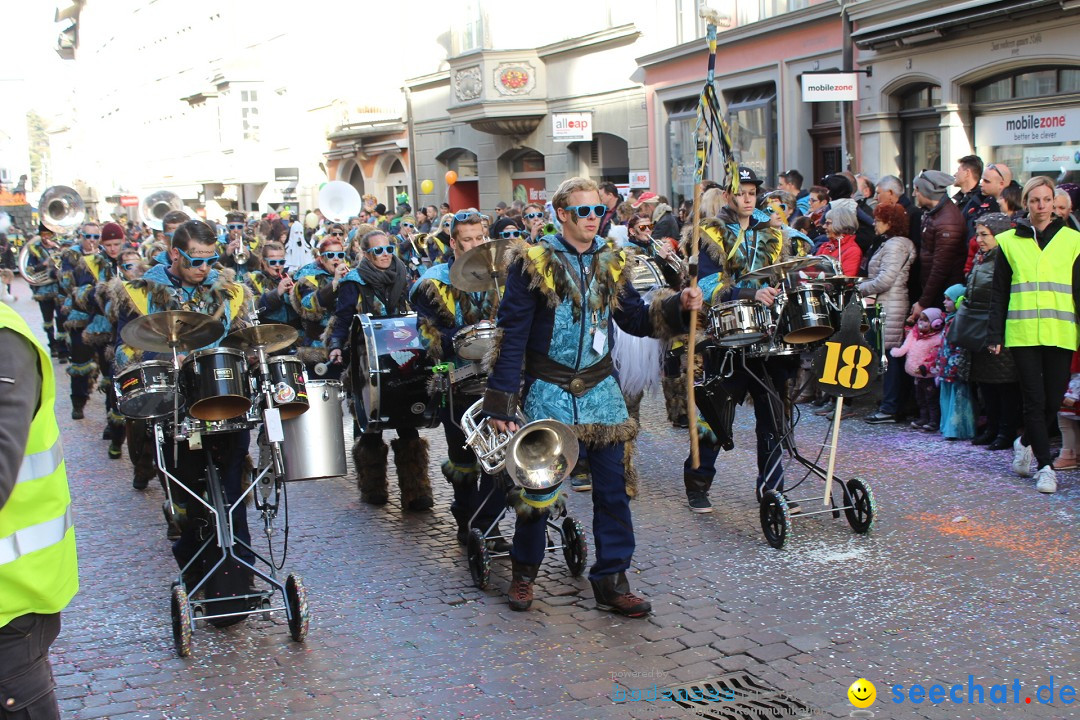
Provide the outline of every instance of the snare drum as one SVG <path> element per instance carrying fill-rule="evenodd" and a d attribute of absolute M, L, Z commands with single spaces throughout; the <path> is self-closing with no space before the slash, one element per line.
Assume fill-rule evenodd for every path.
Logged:
<path fill-rule="evenodd" d="M 439 424 L 440 418 L 428 388 L 433 366 L 420 342 L 415 313 L 397 316 L 373 317 L 364 314 L 356 315 L 350 333 L 353 350 L 353 360 L 350 366 L 354 407 L 358 424 L 372 431 L 388 428 L 433 428 Z"/>
<path fill-rule="evenodd" d="M 280 408 L 281 420 L 288 420 L 303 414 L 309 407 L 306 385 L 306 378 L 303 364 L 297 357 L 285 355 L 267 358 L 271 385 L 271 394 L 273 398 L 274 406 Z"/>
<path fill-rule="evenodd" d="M 709 311 L 709 325 L 714 339 L 722 346 L 735 347 L 749 345 L 759 342 L 766 336 L 767 322 L 763 306 L 751 300 L 735 300 L 712 306 Z"/>
<path fill-rule="evenodd" d="M 245 354 L 239 350 L 219 347 L 192 352 L 185 360 L 181 370 L 182 389 L 189 406 L 189 414 L 196 419 L 208 421 L 219 421 L 237 417 L 248 412 L 251 407 L 251 394 Z"/>
<path fill-rule="evenodd" d="M 487 353 L 495 346 L 499 332 L 494 321 L 483 320 L 475 324 L 463 328 L 456 333 L 453 338 L 453 344 L 456 354 L 465 360 L 476 361 L 482 360 Z"/>
<path fill-rule="evenodd" d="M 809 284 L 797 286 L 788 290 L 786 294 L 786 301 L 780 321 L 778 331 L 784 342 L 792 344 L 804 344 L 816 342 L 830 337 L 835 331 L 833 324 L 825 286 Z"/>
<path fill-rule="evenodd" d="M 303 414 L 283 422 L 284 440 L 282 451 L 286 481 L 294 481 L 338 477 L 347 473 L 342 404 L 343 394 L 341 382 L 332 380 L 316 380 L 307 383 L 308 399 L 308 409 Z"/>
<path fill-rule="evenodd" d="M 158 418 L 171 414 L 177 401 L 177 373 L 171 361 L 148 361 L 133 365 L 115 375 L 113 382 L 120 412 L 127 418 L 145 420 Z M 183 408 L 183 402 L 179 402 L 178 406 Z"/>

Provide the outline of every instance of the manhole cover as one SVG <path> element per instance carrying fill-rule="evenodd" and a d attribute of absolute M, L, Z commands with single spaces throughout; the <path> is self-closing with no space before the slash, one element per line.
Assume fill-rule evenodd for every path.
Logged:
<path fill-rule="evenodd" d="M 746 672 L 737 672 L 709 679 L 665 687 L 658 694 L 666 701 L 672 702 L 688 710 L 691 716 L 715 720 L 762 720 L 780 718 L 809 718 L 820 713 L 815 708 L 784 693 Z"/>

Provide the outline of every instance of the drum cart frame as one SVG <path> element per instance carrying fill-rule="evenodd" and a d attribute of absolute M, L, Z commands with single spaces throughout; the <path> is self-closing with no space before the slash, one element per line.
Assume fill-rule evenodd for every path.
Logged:
<path fill-rule="evenodd" d="M 281 445 L 283 439 L 280 412 L 275 406 L 269 383 L 270 374 L 264 346 L 256 346 L 263 391 L 262 420 L 266 423 L 272 455 L 271 460 L 232 504 L 227 504 L 211 451 L 207 449 L 206 491 L 209 501 L 167 470 L 163 449 L 166 438 L 164 419 L 157 418 L 153 424 L 158 469 L 166 479 L 167 508 L 174 508 L 172 487 L 174 483 L 209 512 L 213 530 L 179 573 L 172 585 L 170 599 L 173 641 L 178 656 L 187 657 L 192 651 L 192 634 L 198 622 L 260 614 L 268 618 L 271 612 L 285 611 L 292 640 L 302 643 L 307 635 L 310 616 L 306 588 L 300 575 L 290 573 L 283 582 L 278 575 L 278 566 L 235 537 L 231 512 L 236 505 L 244 506 L 249 493 L 262 518 L 264 534 L 269 542 L 273 533 L 273 523 L 280 507 L 284 509 L 286 544 L 288 531 L 288 504 Z M 228 558 L 269 584 L 271 589 L 215 598 L 194 598 L 214 574 L 222 569 Z M 221 556 L 189 589 L 184 575 L 215 546 L 221 550 Z M 172 420 L 174 455 L 181 439 L 200 442 L 199 432 L 187 433 L 179 421 L 177 391 Z M 249 601 L 252 606 L 249 610 L 213 613 L 214 603 Z M 247 550 L 256 559 L 250 563 L 237 554 L 237 545 Z M 179 374 L 179 359 L 174 345 L 172 349 L 173 363 Z M 277 592 L 281 593 L 281 604 L 275 606 L 271 600 Z M 255 563 L 264 563 L 268 569 L 264 572 Z M 257 487 L 262 500 L 254 495 Z"/>
<path fill-rule="evenodd" d="M 819 458 L 812 460 L 801 453 L 796 443 L 794 431 L 798 421 L 793 413 L 789 414 L 784 400 L 767 374 L 763 378 L 747 364 L 747 353 L 752 346 L 718 345 L 718 350 L 727 353 L 721 364 L 721 377 L 730 377 L 734 370 L 734 354 L 738 353 L 742 369 L 755 382 L 765 390 L 772 405 L 772 416 L 782 418 L 780 427 L 776 428 L 783 453 L 807 470 L 804 476 L 784 491 L 769 489 L 764 491 L 759 502 L 759 522 L 766 541 L 774 549 L 782 549 L 793 532 L 791 523 L 794 519 L 829 514 L 836 520 L 842 511 L 855 534 L 868 534 L 873 528 L 877 513 L 876 503 L 872 489 L 866 479 L 854 476 L 844 481 L 833 473 L 834 451 L 827 468 L 820 467 Z M 825 495 L 795 498 L 790 494 L 801 486 L 812 474 L 825 482 Z M 837 431 L 840 411 L 838 406 L 837 417 L 825 439 L 822 450 L 828 447 L 828 438 Z M 815 502 L 827 507 L 820 510 L 804 509 Z M 831 490 L 835 483 L 843 500 L 837 505 L 837 493 Z M 799 503 L 799 512 L 791 513 L 792 503 Z M 820 343 L 806 343 L 807 351 Z"/>

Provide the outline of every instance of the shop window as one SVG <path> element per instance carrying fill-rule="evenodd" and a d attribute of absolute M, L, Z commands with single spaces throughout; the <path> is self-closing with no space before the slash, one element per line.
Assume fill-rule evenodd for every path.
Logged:
<path fill-rule="evenodd" d="M 733 143 L 739 156 L 740 164 L 750 167 L 762 178 L 772 178 L 776 176 L 776 91 L 773 82 L 726 92 L 728 108 L 728 123 L 733 135 Z"/>
<path fill-rule="evenodd" d="M 544 159 L 543 155 L 535 151 L 530 151 L 517 157 L 512 160 L 512 173 L 516 175 L 524 173 L 544 173 Z"/>
<path fill-rule="evenodd" d="M 940 120 L 937 108 L 941 103 L 941 91 L 940 86 L 924 84 L 906 87 L 897 97 L 900 107 L 899 116 L 901 120 L 901 170 L 904 179 L 908 182 L 925 169 L 941 170 L 941 147 Z"/>
<path fill-rule="evenodd" d="M 907 92 L 900 97 L 901 111 L 925 110 L 935 108 L 941 101 L 940 86 L 932 85 L 924 85 Z"/>
<path fill-rule="evenodd" d="M 974 86 L 974 100 L 978 103 L 987 103 L 1015 99 L 1033 98 L 1080 92 L 1080 68 L 1070 67 L 1045 67 L 1032 69 L 993 78 Z"/>
<path fill-rule="evenodd" d="M 548 195 L 546 188 L 545 164 L 544 155 L 534 150 L 525 150 L 510 158 L 512 193 L 512 199 L 525 203 L 536 202 L 546 202 Z"/>
<path fill-rule="evenodd" d="M 476 154 L 468 151 L 462 151 L 446 161 L 447 170 L 452 170 L 456 172 L 459 180 L 475 180 L 478 176 L 478 162 Z"/>

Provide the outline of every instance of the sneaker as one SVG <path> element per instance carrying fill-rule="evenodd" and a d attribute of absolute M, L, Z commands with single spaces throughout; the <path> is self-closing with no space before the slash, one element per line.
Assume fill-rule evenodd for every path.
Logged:
<path fill-rule="evenodd" d="M 133 489 L 140 490 L 144 490 L 148 487 L 150 478 L 136 476 L 133 477 L 132 484 Z"/>
<path fill-rule="evenodd" d="M 114 460 L 121 459 L 122 455 L 122 446 L 114 444 L 110 444 L 108 451 L 108 458 Z"/>
<path fill-rule="evenodd" d="M 1054 470 L 1051 466 L 1044 466 L 1037 471 L 1034 475 L 1036 479 L 1036 488 L 1038 492 L 1049 494 L 1055 493 L 1057 489 L 1056 474 Z"/>
<path fill-rule="evenodd" d="M 488 550 L 495 553 L 509 553 L 512 547 L 511 543 L 504 538 L 502 536 L 486 540 L 486 545 Z"/>
<path fill-rule="evenodd" d="M 571 479 L 571 489 L 578 492 L 589 491 L 593 488 L 592 487 L 591 475 L 583 475 L 581 476 L 573 476 Z"/>
<path fill-rule="evenodd" d="M 920 428 L 925 432 L 932 433 L 936 433 L 939 429 L 939 424 L 934 422 L 930 422 L 925 424 Z"/>
<path fill-rule="evenodd" d="M 708 497 L 707 493 L 702 492 L 688 493 L 688 503 L 692 512 L 697 513 L 712 513 L 712 505 Z"/>
<path fill-rule="evenodd" d="M 1034 461 L 1033 451 L 1030 446 L 1023 445 L 1019 437 L 1013 442 L 1013 450 L 1014 454 L 1012 462 L 1012 469 L 1019 477 L 1033 477 L 1031 466 Z"/>
<path fill-rule="evenodd" d="M 919 419 L 915 419 L 910 423 L 910 427 L 917 430 L 922 430 L 926 424 L 923 420 Z"/>
<path fill-rule="evenodd" d="M 898 417 L 894 414 L 884 413 L 879 411 L 865 418 L 864 422 L 874 425 L 879 424 L 894 424 L 898 422 Z"/>

